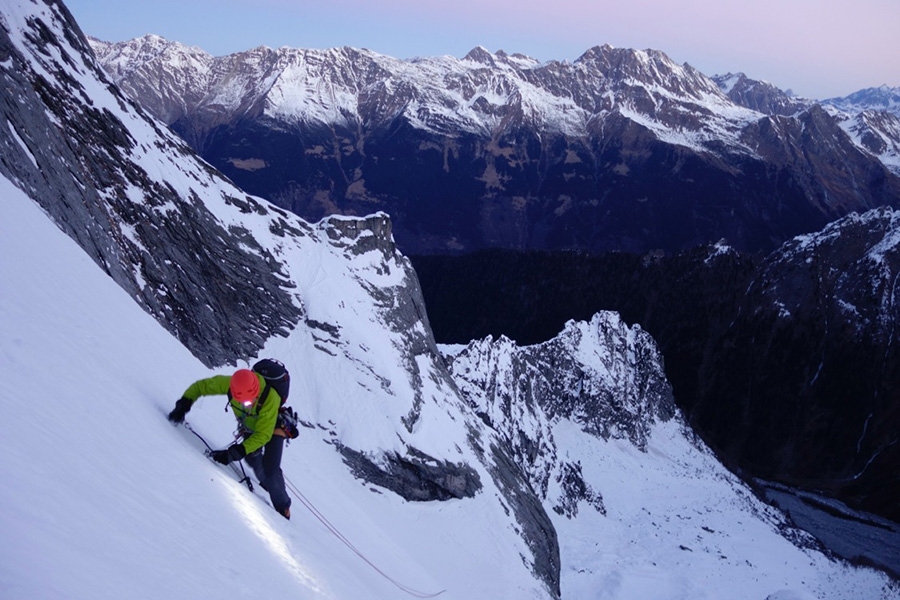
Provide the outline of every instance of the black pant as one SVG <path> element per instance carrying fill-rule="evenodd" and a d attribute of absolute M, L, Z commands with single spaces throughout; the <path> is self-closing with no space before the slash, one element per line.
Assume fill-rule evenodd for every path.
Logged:
<path fill-rule="evenodd" d="M 245 461 L 251 468 L 262 486 L 269 494 L 273 507 L 280 512 L 288 508 L 291 504 L 291 500 L 286 490 L 281 464 L 285 438 L 274 434 L 270 441 L 263 447 L 245 457 Z"/>

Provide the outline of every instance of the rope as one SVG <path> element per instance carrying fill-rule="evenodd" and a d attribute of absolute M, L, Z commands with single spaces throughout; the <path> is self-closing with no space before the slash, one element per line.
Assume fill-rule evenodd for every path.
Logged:
<path fill-rule="evenodd" d="M 300 503 L 304 505 L 325 527 L 352 551 L 382 576 L 401 590 L 414 597 L 423 599 L 434 598 L 444 593 L 446 590 L 434 593 L 427 593 L 415 590 L 399 582 L 384 572 L 369 559 L 357 548 L 332 524 L 327 519 L 300 491 L 285 475 L 284 479 L 288 489 Z"/>
<path fill-rule="evenodd" d="M 446 589 L 435 593 L 427 593 L 415 590 L 396 580 L 387 574 L 376 565 L 348 540 L 302 493 L 288 478 L 284 476 L 285 483 L 288 490 L 302 504 L 334 535 L 352 551 L 382 576 L 401 590 L 414 597 L 424 599 L 434 598 L 444 593 Z M 207 448 L 207 456 L 214 450 L 203 437 L 190 426 L 185 420 L 182 425 L 200 439 Z M 238 462 L 243 478 L 240 482 L 246 482 L 251 492 L 253 491 L 252 483 L 244 471 L 242 463 Z M 230 464 L 234 468 L 234 463 Z"/>

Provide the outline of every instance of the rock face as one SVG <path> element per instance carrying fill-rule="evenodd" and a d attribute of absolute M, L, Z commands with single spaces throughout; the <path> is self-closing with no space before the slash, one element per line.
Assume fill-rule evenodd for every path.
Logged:
<path fill-rule="evenodd" d="M 723 239 L 742 251 L 771 250 L 794 235 L 814 231 L 850 211 L 900 204 L 900 162 L 874 140 L 894 149 L 900 140 L 891 124 L 856 133 L 840 125 L 855 116 L 793 98 L 770 85 L 736 76 L 714 81 L 687 65 L 677 65 L 661 52 L 594 47 L 572 63 L 548 62 L 476 48 L 461 60 L 448 57 L 405 61 L 349 47 L 324 51 L 262 48 L 218 58 L 160 38 L 149 36 L 116 45 L 93 41 L 97 56 L 116 82 L 242 188 L 313 220 L 328 214 L 364 215 L 381 209 L 392 216 L 397 243 L 408 254 L 455 253 L 489 247 L 607 251 L 678 250 Z"/>
<path fill-rule="evenodd" d="M 242 226 L 223 223 L 198 198 L 213 189 L 220 202 L 267 217 L 276 229 L 286 215 L 239 191 L 198 161 L 190 149 L 116 89 L 93 59 L 93 53 L 63 4 L 50 2 L 46 20 L 34 15 L 23 27 L 24 40 L 10 38 L 20 32 L 14 27 L 0 27 L 0 76 L 4 89 L 0 114 L 8 125 L 0 128 L 0 172 L 29 193 L 65 232 L 77 241 L 110 276 L 208 365 L 227 363 L 256 352 L 273 332 L 284 333 L 301 319 L 302 311 L 293 302 L 292 287 L 279 261 Z M 94 92 L 99 88 L 107 95 L 102 101 Z M 173 177 L 157 176 L 168 169 Z"/>
<path fill-rule="evenodd" d="M 586 432 L 604 439 L 615 438 L 626 439 L 639 448 L 644 448 L 649 427 L 655 419 L 669 420 L 674 413 L 671 391 L 660 366 L 660 355 L 649 335 L 638 327 L 628 328 L 615 313 L 599 313 L 588 323 L 571 321 L 558 336 L 544 343 L 521 347 L 503 336 L 495 342 L 490 338 L 472 343 L 464 350 L 451 358 L 451 366 L 465 393 L 468 386 L 486 393 L 485 404 L 475 408 L 485 423 L 514 427 L 523 420 L 521 416 L 510 418 L 511 407 L 521 410 L 537 406 L 550 418 L 564 418 L 578 421 Z M 534 457 L 541 455 L 539 439 L 527 443 L 520 449 L 522 454 Z M 546 488 L 546 477 L 538 477 L 540 488 Z"/>
<path fill-rule="evenodd" d="M 737 104 L 759 112 L 766 115 L 773 115 L 790 116 L 807 109 L 811 103 L 808 99 L 797 98 L 767 82 L 754 80 L 741 73 L 729 74 L 715 76 L 713 79 L 726 95 Z"/>
<path fill-rule="evenodd" d="M 895 175 L 900 175 L 900 88 L 881 87 L 862 90 L 843 98 L 834 98 L 823 101 L 822 106 L 834 124 L 840 125 L 855 146 L 876 157 Z M 771 116 L 797 117 L 811 106 L 810 100 L 795 97 L 766 82 L 753 80 L 741 73 L 714 77 L 717 84 L 735 103 Z"/>
<path fill-rule="evenodd" d="M 558 336 L 542 344 L 522 347 L 505 337 L 475 341 L 449 358 L 451 370 L 464 396 L 485 424 L 500 431 L 520 464 L 525 465 L 533 488 L 546 497 L 551 476 L 568 479 L 570 488 L 586 491 L 577 481 L 578 466 L 559 464 L 548 422 L 558 418 L 578 422 L 585 433 L 605 439 L 626 439 L 639 449 L 645 449 L 649 429 L 656 420 L 667 421 L 675 415 L 675 407 L 671 389 L 663 373 L 661 355 L 649 335 L 638 327 L 628 327 L 615 313 L 599 313 L 589 322 L 570 322 Z M 571 504 L 572 498 L 560 498 L 557 505 Z"/>
<path fill-rule="evenodd" d="M 851 215 L 814 234 L 793 239 L 764 261 L 738 308 L 737 315 L 704 366 L 706 375 L 693 413 L 700 426 L 728 456 L 739 457 L 747 468 L 766 477 L 837 495 L 849 503 L 900 521 L 896 498 L 900 490 L 900 433 L 900 400 L 894 383 L 900 375 L 900 361 L 894 341 L 900 310 L 895 302 L 897 275 L 900 271 L 900 214 L 882 208 L 862 215 Z M 726 395 L 732 400 L 726 404 L 718 400 Z"/>
<path fill-rule="evenodd" d="M 900 88 L 883 85 L 879 87 L 860 90 L 843 98 L 832 98 L 825 102 L 850 112 L 860 112 L 866 110 L 881 112 L 882 110 L 900 117 Z"/>
<path fill-rule="evenodd" d="M 886 111 L 864 110 L 850 118 L 843 116 L 839 118 L 842 126 L 860 147 L 864 147 L 869 152 L 878 157 L 896 174 L 900 173 L 900 107 L 891 113 Z"/>

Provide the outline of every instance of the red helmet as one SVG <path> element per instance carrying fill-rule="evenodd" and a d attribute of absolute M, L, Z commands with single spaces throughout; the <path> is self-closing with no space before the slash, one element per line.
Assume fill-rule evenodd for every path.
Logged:
<path fill-rule="evenodd" d="M 230 385 L 231 394 L 234 399 L 245 404 L 250 404 L 258 397 L 260 390 L 259 378 L 253 371 L 246 369 L 240 369 L 235 372 L 231 378 Z"/>

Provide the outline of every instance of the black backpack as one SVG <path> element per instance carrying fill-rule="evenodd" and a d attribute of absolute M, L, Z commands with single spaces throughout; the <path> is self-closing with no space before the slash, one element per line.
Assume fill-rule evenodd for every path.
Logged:
<path fill-rule="evenodd" d="M 274 388 L 281 398 L 281 406 L 284 406 L 288 398 L 290 386 L 290 375 L 285 365 L 276 359 L 266 358 L 259 361 L 253 365 L 252 370 L 262 376 L 266 382 L 266 386 L 260 398 L 263 403 L 267 399 L 270 388 Z"/>
<path fill-rule="evenodd" d="M 276 426 L 282 428 L 288 435 L 289 440 L 296 438 L 299 434 L 297 414 L 285 405 L 288 398 L 290 387 L 290 375 L 285 365 L 276 359 L 266 358 L 259 361 L 253 365 L 252 370 L 262 376 L 267 382 L 261 397 L 261 404 L 268 398 L 269 390 L 274 388 L 281 398 L 281 405 L 279 409 L 279 417 Z"/>

